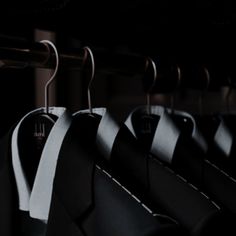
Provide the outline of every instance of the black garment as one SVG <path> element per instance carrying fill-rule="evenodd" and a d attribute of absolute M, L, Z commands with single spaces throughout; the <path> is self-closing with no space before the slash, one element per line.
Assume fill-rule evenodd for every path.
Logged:
<path fill-rule="evenodd" d="M 0 235 L 45 236 L 47 225 L 46 220 L 42 220 L 42 218 L 38 218 L 38 214 L 31 215 L 33 208 L 41 209 L 42 204 L 39 207 L 39 200 L 47 207 L 40 191 L 36 194 L 35 187 L 40 185 L 35 184 L 35 176 L 39 163 L 42 159 L 40 156 L 43 149 L 44 148 L 46 158 L 49 158 L 49 162 L 51 161 L 49 153 L 45 148 L 45 141 L 49 142 L 49 147 L 56 151 L 56 142 L 53 139 L 53 148 L 50 144 L 49 139 L 49 131 L 51 136 L 54 136 L 51 130 L 52 125 L 56 132 L 57 140 L 64 137 L 63 133 L 69 125 L 70 115 L 64 108 L 54 108 L 50 107 L 49 111 L 55 114 L 56 113 L 55 119 L 58 119 L 55 124 L 45 117 L 44 109 L 40 108 L 30 112 L 25 116 L 15 125 L 12 128 L 5 137 L 0 140 L 0 187 L 4 190 L 0 192 L 1 207 L 0 218 L 2 219 L 0 225 Z M 36 196 L 37 206 L 31 201 L 33 192 Z M 48 163 L 51 171 L 53 172 L 53 164 Z M 40 133 L 42 136 L 38 140 L 38 136 L 33 136 Z M 41 129 L 37 130 L 39 122 L 41 125 Z M 46 185 L 43 194 L 46 195 Z M 50 185 L 49 177 L 48 180 L 48 186 Z M 48 177 L 46 170 L 44 174 Z M 50 191 L 48 197 L 50 201 Z"/>
<path fill-rule="evenodd" d="M 181 177 L 176 175 L 169 169 L 160 162 L 148 154 L 145 154 L 134 137 L 130 132 L 124 124 L 119 130 L 112 146 L 110 156 L 106 156 L 107 148 L 106 141 L 108 137 L 103 137 L 102 131 L 97 138 L 97 143 L 102 143 L 104 144 L 97 147 L 103 155 L 99 161 L 101 166 L 106 170 L 113 175 L 126 187 L 143 201 L 147 205 L 156 211 L 168 215 L 178 221 L 183 228 L 191 235 L 220 235 L 226 232 L 227 233 L 226 223 L 223 214 L 220 209 L 205 196 L 194 188 L 194 187 L 184 181 Z M 79 116 L 74 118 L 76 123 L 81 124 L 81 119 Z M 84 126 L 85 132 L 91 126 Z M 93 131 L 96 135 L 97 129 L 96 125 Z M 92 149 L 93 142 L 91 140 L 90 144 Z M 106 129 L 109 129 L 109 124 L 107 124 Z M 100 149 L 105 147 L 105 149 Z"/>
<path fill-rule="evenodd" d="M 236 178 L 236 162 L 235 158 L 236 152 L 236 134 L 235 115 L 210 115 L 208 116 L 196 117 L 197 122 L 200 129 L 208 143 L 207 157 L 211 162 L 215 164 L 221 169 L 226 172 L 233 177 Z"/>
<path fill-rule="evenodd" d="M 91 158 L 94 158 L 94 150 L 84 145 L 82 128 L 72 125 L 65 139 L 60 155 L 56 173 L 53 193 L 48 221 L 46 231 L 46 236 L 78 236 L 83 235 L 90 236 L 94 235 L 98 236 L 113 235 L 145 236 L 162 235 L 173 235 L 179 232 L 177 225 L 167 220 L 160 220 L 152 215 L 145 209 L 125 191 L 103 172 L 95 166 Z M 22 224 L 27 216 L 22 217 L 21 213 L 18 209 L 18 198 L 15 180 L 12 167 L 11 146 L 11 136 L 12 130 L 8 135 L 3 138 L 0 143 L 0 187 L 1 191 L 0 196 L 0 236 L 26 236 L 24 229 L 33 225 L 36 231 L 35 222 L 29 222 L 30 225 Z M 40 230 L 40 225 L 36 227 Z"/>
<path fill-rule="evenodd" d="M 228 227 L 233 227 L 235 219 L 236 207 L 236 180 L 225 172 L 222 164 L 227 160 L 221 156 L 224 154 L 223 150 L 227 150 L 228 145 L 225 146 L 225 141 L 230 139 L 229 132 L 224 125 L 221 126 L 222 129 L 218 139 L 217 143 L 222 145 L 222 150 L 214 144 L 214 136 L 218 128 L 220 123 L 213 120 L 212 117 L 201 117 L 201 120 L 197 120 L 197 122 L 188 114 L 173 112 L 165 116 L 161 114 L 161 116 L 168 120 L 168 124 L 163 131 L 163 135 L 171 139 L 172 133 L 167 126 L 173 126 L 173 122 L 179 131 L 179 135 L 174 147 L 173 155 L 170 163 L 165 152 L 161 159 L 155 151 L 157 150 L 152 148 L 151 152 L 153 157 L 178 174 L 190 183 L 194 185 L 194 188 L 198 189 L 219 205 L 225 215 L 225 219 L 227 219 Z M 143 123 L 142 114 L 137 111 L 132 117 L 132 123 L 140 147 L 141 147 L 148 153 L 150 149 L 150 145 L 154 143 L 154 139 L 151 132 L 144 136 L 140 131 L 141 124 Z M 202 121 L 201 125 L 204 125 L 204 133 L 207 138 L 208 145 L 204 145 L 204 139 L 198 128 L 199 121 Z M 155 143 L 161 150 L 165 144 L 165 148 L 171 145 L 171 140 L 169 143 L 167 138 L 167 142 L 159 144 Z M 156 127 L 160 125 L 160 117 L 156 116 L 154 120 L 156 126 L 153 128 L 155 134 Z M 227 139 L 226 137 L 222 139 L 222 134 L 227 135 Z M 148 146 L 144 141 L 149 142 Z M 202 126 L 200 126 L 200 130 L 202 130 Z"/>
<path fill-rule="evenodd" d="M 151 153 L 153 157 L 163 162 L 167 166 L 183 177 L 189 182 L 202 189 L 203 169 L 205 154 L 203 147 L 205 147 L 205 143 L 195 124 L 194 124 L 191 116 L 183 112 L 172 112 L 164 108 L 156 106 L 152 106 L 152 110 L 150 115 L 147 115 L 145 109 L 141 108 L 134 111 L 130 118 L 135 137 L 136 137 L 140 147 L 143 149 L 145 153 Z M 179 134 L 175 143 L 172 144 L 173 131 L 168 127 L 178 130 Z M 160 152 L 158 149 L 164 149 L 173 148 L 173 153 L 171 157 L 168 156 L 169 153 L 165 150 Z M 151 126 L 149 132 L 142 129 L 151 121 Z M 158 143 L 155 139 L 155 135 L 159 136 L 159 140 L 164 138 L 165 142 Z M 162 132 L 157 134 L 157 130 L 160 126 L 160 122 L 162 122 Z M 150 116 L 149 120 L 142 119 L 145 116 Z M 162 120 L 166 120 L 164 126 Z M 160 137 L 165 135 L 165 138 Z M 158 146 L 154 148 L 155 144 Z"/>
<path fill-rule="evenodd" d="M 15 181 L 11 162 L 10 143 L 10 134 L 9 134 L 1 140 L 0 145 L 0 186 L 1 190 L 0 197 L 0 215 L 1 213 L 0 220 L 0 235 L 9 236 L 15 235 L 19 234 L 20 230 L 19 223 L 20 213 L 18 209 L 18 203 L 16 185 Z"/>
<path fill-rule="evenodd" d="M 190 184 L 187 183 L 182 177 L 177 175 L 170 169 L 164 166 L 163 163 L 154 158 L 151 154 L 148 155 L 143 153 L 138 146 L 137 142 L 124 126 L 120 131 L 113 146 L 113 150 L 111 155 L 110 164 L 111 169 L 122 179 L 121 183 L 125 182 L 138 196 L 142 196 L 145 200 L 154 209 L 162 209 L 163 213 L 167 214 L 175 219 L 188 231 L 190 235 L 212 235 L 210 234 L 221 235 L 225 229 L 224 215 L 219 208 L 200 192 Z M 133 186 L 133 182 L 136 182 L 135 186 Z"/>
<path fill-rule="evenodd" d="M 96 118 L 89 116 L 80 114 L 74 120 L 64 140 L 60 154 L 55 178 L 51 209 L 48 225 L 48 235 L 69 235 L 73 236 L 78 235 L 97 236 L 116 236 L 161 235 L 179 235 L 180 232 L 177 225 L 168 219 L 156 217 L 142 207 L 141 203 L 135 200 L 118 184 L 105 172 L 95 165 L 94 161 L 98 155 L 97 151 L 94 145 L 94 141 L 96 133 L 97 122 L 100 122 Z"/>
<path fill-rule="evenodd" d="M 220 124 L 220 120 L 217 119 L 217 117 L 203 116 L 200 123 L 200 118 L 196 119 L 198 127 L 207 141 L 207 145 L 208 147 L 206 151 L 201 148 L 191 136 L 191 132 L 186 132 L 176 118 L 174 118 L 175 123 L 182 131 L 177 143 L 174 154 L 173 161 L 169 167 L 181 175 L 207 195 L 220 206 L 227 216 L 228 220 L 230 217 L 232 226 L 234 221 L 236 218 L 236 177 L 235 179 L 236 174 L 234 162 L 235 151 L 235 140 L 234 135 L 230 136 L 231 131 L 228 127 L 228 120 L 224 120 L 225 124 L 221 127 L 226 130 L 222 132 L 229 137 L 221 139 L 227 142 L 227 140 L 232 136 L 232 143 L 230 155 L 228 158 L 221 147 L 214 142 L 214 136 Z M 219 140 L 218 144 L 220 144 Z"/>
<path fill-rule="evenodd" d="M 0 144 L 0 187 L 1 191 L 0 196 L 0 235 L 5 236 L 13 236 L 17 235 L 22 236 L 40 236 L 45 234 L 46 225 L 42 222 L 36 219 L 32 219 L 27 212 L 20 211 L 18 204 L 18 195 L 12 165 L 11 150 L 10 152 L 11 146 L 11 137 L 12 129 L 6 136 L 1 139 Z"/>
<path fill-rule="evenodd" d="M 198 117 L 196 115 L 196 119 L 198 126 L 202 132 L 208 143 L 208 148 L 204 162 L 204 166 L 203 183 L 204 191 L 208 193 L 211 198 L 215 200 L 218 204 L 236 219 L 236 178 L 235 157 L 236 153 L 235 132 L 235 128 L 233 116 L 206 116 Z"/>

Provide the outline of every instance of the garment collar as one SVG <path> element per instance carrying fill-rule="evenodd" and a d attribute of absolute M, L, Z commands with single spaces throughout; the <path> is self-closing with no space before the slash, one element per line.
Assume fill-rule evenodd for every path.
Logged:
<path fill-rule="evenodd" d="M 149 110 L 150 110 L 150 114 L 155 115 L 157 115 L 161 118 L 158 122 L 158 124 L 154 133 L 154 136 L 151 147 L 150 152 L 157 156 L 162 160 L 166 162 L 171 163 L 173 158 L 175 149 L 180 133 L 180 132 L 173 122 L 164 108 L 160 106 L 151 106 Z M 126 125 L 136 138 L 136 136 L 135 131 L 133 126 L 133 122 L 132 118 L 135 113 L 139 113 L 141 115 L 146 114 L 144 115 L 148 114 L 148 110 L 147 106 L 143 106 L 137 108 L 130 114 L 125 123 Z"/>
<path fill-rule="evenodd" d="M 182 111 L 174 110 L 174 114 L 177 115 L 182 116 L 183 118 L 185 117 L 190 119 L 193 125 L 192 134 L 192 138 L 199 147 L 205 152 L 207 152 L 208 148 L 207 142 L 206 141 L 199 129 L 193 116 L 187 112 Z M 172 112 L 171 109 L 167 109 L 167 112 L 170 114 Z"/>
<path fill-rule="evenodd" d="M 113 146 L 114 143 L 116 138 L 119 131 L 119 126 L 115 120 L 114 120 L 109 112 L 106 108 L 93 108 L 93 113 L 101 116 L 101 120 L 98 127 L 96 138 L 96 143 L 98 148 L 103 156 L 108 160 L 110 159 L 111 154 Z M 83 110 L 76 112 L 74 115 L 86 113 L 89 113 L 89 110 Z"/>
<path fill-rule="evenodd" d="M 35 114 L 39 114 L 45 112 L 45 108 L 40 108 L 30 112 L 23 117 L 14 129 L 11 142 L 12 156 L 13 169 L 16 181 L 19 198 L 19 209 L 25 211 L 29 211 L 30 217 L 42 220 L 47 221 L 49 212 L 53 183 L 57 161 L 58 156 L 60 149 L 62 143 L 65 135 L 70 126 L 71 122 L 71 118 L 69 112 L 65 108 L 59 107 L 50 107 L 49 113 L 56 115 L 58 118 L 52 128 L 45 144 L 40 160 L 34 182 L 33 187 L 31 192 L 22 167 L 20 158 L 19 154 L 18 139 L 19 129 L 23 121 L 28 117 Z"/>
<path fill-rule="evenodd" d="M 233 135 L 225 123 L 222 117 L 221 120 L 214 136 L 214 140 L 215 144 L 219 147 L 226 157 L 228 157 L 230 156 L 233 145 Z"/>

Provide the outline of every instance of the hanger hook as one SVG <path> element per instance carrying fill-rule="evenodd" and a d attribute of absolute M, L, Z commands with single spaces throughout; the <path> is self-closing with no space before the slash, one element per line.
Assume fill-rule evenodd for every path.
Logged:
<path fill-rule="evenodd" d="M 181 82 L 182 75 L 181 70 L 179 66 L 180 65 L 176 65 L 177 75 L 177 82 L 173 93 L 171 97 L 171 111 L 173 114 L 174 108 L 174 100 L 176 96 L 176 92 L 177 92 L 180 86 Z"/>
<path fill-rule="evenodd" d="M 88 102 L 89 112 L 92 113 L 92 112 L 91 95 L 90 90 L 92 83 L 92 82 L 94 78 L 95 70 L 95 66 L 94 57 L 91 49 L 87 46 L 86 46 L 83 48 L 85 51 L 83 62 L 84 62 L 83 64 L 87 61 L 88 57 L 89 54 L 91 61 L 91 77 L 88 85 L 87 92 Z"/>
<path fill-rule="evenodd" d="M 50 50 L 48 45 L 50 45 L 53 49 L 55 54 L 56 60 L 56 65 L 54 71 L 54 72 L 51 77 L 47 82 L 45 86 L 45 105 L 46 113 L 49 113 L 49 87 L 53 81 L 58 71 L 59 65 L 59 57 L 57 49 L 55 45 L 49 40 L 41 40 L 40 43 L 43 43 L 48 49 L 50 54 Z"/>
<path fill-rule="evenodd" d="M 150 94 L 156 82 L 157 78 L 157 71 L 155 62 L 149 57 L 147 57 L 146 62 L 145 68 L 146 72 L 149 67 L 151 63 L 151 65 L 153 70 L 153 79 L 151 84 L 146 94 L 146 100 L 148 112 L 149 115 L 151 113 L 150 98 Z"/>
<path fill-rule="evenodd" d="M 206 81 L 206 85 L 204 89 L 203 87 L 201 94 L 199 103 L 200 111 L 201 116 L 203 112 L 203 104 L 202 106 L 203 102 L 203 96 L 205 93 L 206 91 L 207 93 L 210 83 L 210 79 L 211 81 L 209 70 L 205 67 L 203 67 L 203 68 L 205 75 Z"/>
<path fill-rule="evenodd" d="M 207 83 L 206 84 L 205 91 L 207 91 L 209 87 L 210 83 L 210 75 L 209 70 L 205 67 L 204 66 L 204 71 L 206 75 L 206 79 Z"/>
<path fill-rule="evenodd" d="M 233 89 L 232 84 L 232 78 L 230 77 L 228 78 L 229 86 L 226 96 L 227 108 L 227 113 L 230 113 L 230 96 L 232 92 Z"/>

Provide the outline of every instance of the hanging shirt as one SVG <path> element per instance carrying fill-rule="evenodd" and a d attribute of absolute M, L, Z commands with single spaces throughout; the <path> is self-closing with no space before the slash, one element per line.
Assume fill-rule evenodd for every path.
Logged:
<path fill-rule="evenodd" d="M 207 235 L 212 233 L 221 232 L 225 229 L 224 217 L 219 207 L 206 196 L 199 191 L 180 176 L 177 175 L 167 168 L 159 161 L 152 156 L 144 152 L 140 145 L 125 125 L 118 126 L 116 122 L 112 121 L 110 116 L 106 110 L 103 110 L 102 115 L 97 123 L 94 127 L 93 135 L 97 145 L 95 150 L 99 153 L 98 157 L 98 163 L 124 186 L 128 189 L 149 207 L 156 212 L 167 216 L 178 222 L 191 235 Z M 90 148 L 94 150 L 92 143 L 95 141 L 91 141 Z M 93 114 L 98 112 L 95 108 Z M 84 126 L 84 133 L 87 131 Z"/>
<path fill-rule="evenodd" d="M 60 151 L 54 183 L 51 212 L 50 210 L 51 219 L 48 224 L 48 235 L 87 236 L 132 236 L 171 235 L 175 234 L 180 235 L 184 235 L 177 224 L 169 218 L 156 215 L 133 194 L 105 170 L 100 168 L 97 162 L 99 155 L 95 145 L 95 141 L 98 124 L 101 122 L 108 125 L 101 128 L 107 137 L 106 141 L 111 145 L 114 141 L 116 130 L 114 121 L 112 122 L 109 117 L 102 117 L 98 114 L 104 114 L 105 109 L 93 109 L 92 115 L 84 111 L 80 112 L 74 115 L 71 126 L 66 135 Z M 109 148 L 106 145 L 102 147 Z"/>
<path fill-rule="evenodd" d="M 49 213 L 54 178 L 58 156 L 64 137 L 69 127 L 70 127 L 71 119 L 69 112 L 65 108 L 55 107 L 50 107 L 49 113 L 58 117 L 49 134 L 46 138 L 46 142 L 43 148 L 37 169 L 34 181 L 31 189 L 22 165 L 19 149 L 19 133 L 23 124 L 32 116 L 41 114 L 44 112 L 44 108 L 40 108 L 33 111 L 24 116 L 16 126 L 13 132 L 11 142 L 12 162 L 19 200 L 19 210 L 22 211 L 22 229 L 26 235 L 44 235 Z M 41 132 L 45 132 L 42 127 Z"/>
<path fill-rule="evenodd" d="M 235 145 L 235 136 L 233 131 L 234 127 L 235 119 L 231 120 L 233 117 L 228 116 L 214 115 L 208 116 L 196 116 L 196 120 L 199 128 L 205 136 L 208 143 L 208 147 L 203 167 L 204 168 L 203 183 L 205 191 L 207 192 L 209 196 L 220 204 L 225 211 L 229 212 L 232 216 L 234 222 L 236 219 L 236 188 L 235 159 L 234 157 L 236 152 Z"/>
<path fill-rule="evenodd" d="M 230 173 L 236 177 L 235 172 L 233 169 L 234 161 L 233 163 L 235 152 L 235 140 L 233 131 L 234 129 L 234 125 L 231 120 L 230 116 L 214 115 L 207 115 L 203 116 L 196 116 L 196 118 L 198 125 L 205 137 L 209 145 L 207 152 L 207 156 L 209 160 L 221 168 Z M 234 117 L 233 120 L 234 123 Z"/>
<path fill-rule="evenodd" d="M 205 140 L 197 125 L 195 119 L 189 114 L 184 112 L 174 111 L 173 114 L 170 110 L 157 106 L 151 106 L 150 113 L 154 118 L 156 126 L 152 127 L 153 135 L 150 139 L 150 148 L 145 150 L 162 163 L 173 171 L 196 189 L 204 194 L 225 211 L 228 219 L 229 224 L 233 225 L 232 221 L 236 218 L 230 214 L 236 214 L 236 201 L 234 200 L 236 196 L 236 180 L 225 172 L 218 166 L 214 164 L 214 159 L 216 161 L 217 152 L 213 155 L 211 150 L 211 158 L 209 161 L 209 148 L 213 149 Z M 138 140 L 140 146 L 144 146 L 142 138 L 140 134 L 140 125 L 137 125 L 142 116 L 147 113 L 147 107 L 139 107 L 131 113 L 126 122 L 127 127 Z M 231 136 L 229 131 L 221 120 L 216 128 L 216 132 L 212 136 L 212 142 L 216 143 L 228 154 L 231 146 Z M 205 126 L 206 130 L 211 134 L 212 123 Z"/>
<path fill-rule="evenodd" d="M 166 109 L 160 106 L 151 106 L 148 114 L 147 107 L 143 106 L 137 108 L 130 114 L 125 123 L 134 136 L 136 137 L 141 147 L 145 147 L 145 142 L 148 142 L 148 146 L 144 150 L 155 157 L 160 160 L 185 178 L 190 182 L 201 188 L 202 184 L 203 163 L 205 155 L 205 150 L 207 149 L 207 145 L 196 125 L 196 123 L 193 118 L 187 113 L 176 111 L 172 114 L 171 110 Z M 146 127 L 150 122 L 154 124 L 150 127 L 150 131 L 145 133 L 142 131 L 146 121 Z M 144 121 L 143 117 L 151 116 L 151 120 Z"/>

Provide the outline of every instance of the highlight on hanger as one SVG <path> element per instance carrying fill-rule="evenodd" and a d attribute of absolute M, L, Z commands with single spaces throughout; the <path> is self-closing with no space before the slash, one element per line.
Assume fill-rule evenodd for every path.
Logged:
<path fill-rule="evenodd" d="M 205 87 L 201 90 L 201 94 L 199 98 L 199 111 L 200 115 L 203 115 L 203 98 L 207 91 L 208 91 L 210 84 L 211 77 L 210 76 L 209 70 L 205 67 L 203 67 L 205 82 L 204 80 L 205 84 Z"/>
<path fill-rule="evenodd" d="M 58 52 L 56 47 L 51 41 L 47 40 L 41 40 L 40 43 L 42 43 L 47 47 L 49 52 L 49 57 L 50 55 L 50 50 L 49 46 L 51 46 L 53 48 L 55 55 L 56 60 L 56 64 L 55 69 L 51 77 L 47 82 L 44 89 L 45 93 L 45 108 L 47 115 L 49 112 L 49 90 L 50 86 L 55 78 L 58 71 L 59 65 L 59 57 Z"/>
<path fill-rule="evenodd" d="M 87 62 L 90 57 L 91 63 L 91 70 L 90 79 L 88 84 L 87 91 L 88 106 L 90 114 L 94 113 L 93 112 L 91 98 L 91 91 L 90 93 L 92 83 L 94 78 L 95 72 L 95 65 L 93 53 L 91 49 L 87 46 L 86 46 L 83 48 L 85 53 L 84 54 L 83 65 Z"/>
<path fill-rule="evenodd" d="M 181 85 L 182 75 L 181 69 L 179 65 L 176 65 L 177 74 L 177 78 L 176 85 L 173 92 L 172 91 L 171 100 L 171 111 L 172 115 L 174 113 L 175 103 L 176 95 Z"/>
<path fill-rule="evenodd" d="M 55 56 L 56 59 L 54 72 L 47 82 L 44 87 L 44 100 L 45 106 L 43 111 L 35 115 L 34 118 L 35 125 L 34 126 L 35 132 L 34 130 L 35 136 L 39 136 L 43 137 L 47 136 L 47 135 L 58 118 L 59 117 L 55 114 L 50 113 L 49 104 L 50 87 L 55 78 L 58 71 L 59 65 L 59 57 L 57 49 L 55 45 L 51 41 L 47 40 L 42 40 L 39 42 L 43 44 L 47 47 L 48 51 L 48 58 L 49 60 L 51 52 L 50 47 L 53 49 Z"/>
<path fill-rule="evenodd" d="M 148 116 L 151 113 L 150 94 L 155 85 L 157 78 L 157 71 L 155 62 L 149 57 L 147 57 L 146 62 L 146 68 L 145 70 L 148 74 L 148 69 L 151 68 L 152 75 L 150 76 L 147 75 L 146 77 L 148 86 L 146 94 L 146 98 L 147 112 Z M 149 80 L 150 77 L 150 82 Z"/>

